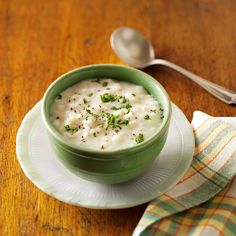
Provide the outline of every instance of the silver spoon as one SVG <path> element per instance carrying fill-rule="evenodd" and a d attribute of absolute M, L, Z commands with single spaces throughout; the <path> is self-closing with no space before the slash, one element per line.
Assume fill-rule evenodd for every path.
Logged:
<path fill-rule="evenodd" d="M 171 68 L 175 70 L 184 75 L 196 83 L 216 97 L 228 104 L 236 104 L 236 92 L 218 85 L 206 80 L 183 68 L 173 63 L 163 59 L 155 59 L 154 49 L 151 43 L 142 35 L 138 32 L 131 28 L 125 27 L 121 27 L 114 31 L 111 36 L 110 41 L 113 49 L 119 58 L 128 64 L 135 67 L 140 69 L 145 68 L 152 65 L 163 65 Z"/>

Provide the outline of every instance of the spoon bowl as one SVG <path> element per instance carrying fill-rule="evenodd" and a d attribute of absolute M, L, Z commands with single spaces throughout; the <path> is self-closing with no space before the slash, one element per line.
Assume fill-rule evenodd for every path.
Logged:
<path fill-rule="evenodd" d="M 155 59 L 155 55 L 153 46 L 152 45 L 143 35 L 136 31 L 130 28 L 126 27 L 120 27 L 112 33 L 110 40 L 113 49 L 119 58 L 128 64 L 132 66 L 137 68 L 142 69 L 146 67 Z"/>

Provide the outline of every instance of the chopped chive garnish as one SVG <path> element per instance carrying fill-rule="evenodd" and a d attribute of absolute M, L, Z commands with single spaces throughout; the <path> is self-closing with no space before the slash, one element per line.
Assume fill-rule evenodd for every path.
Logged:
<path fill-rule="evenodd" d="M 102 84 L 103 87 L 107 87 L 108 83 L 109 82 L 104 81 Z"/>
<path fill-rule="evenodd" d="M 144 117 L 145 120 L 150 120 L 151 119 L 149 115 L 147 113 Z"/>
<path fill-rule="evenodd" d="M 127 100 L 124 96 L 116 96 L 106 93 L 102 95 L 100 95 L 101 100 L 103 103 L 112 102 L 116 101 L 124 104 L 125 102 L 126 104 Z"/>
<path fill-rule="evenodd" d="M 127 126 L 129 124 L 130 120 L 130 118 L 123 120 L 118 120 L 117 123 L 122 125 L 123 124 Z"/>
<path fill-rule="evenodd" d="M 104 128 L 106 126 L 104 124 L 100 124 L 100 128 Z"/>
<path fill-rule="evenodd" d="M 116 97 L 107 93 L 106 93 L 102 95 L 100 95 L 101 101 L 104 103 L 113 102 L 117 99 L 114 98 Z"/>
<path fill-rule="evenodd" d="M 107 113 L 106 115 L 108 124 L 114 124 L 116 119 L 117 117 L 118 119 L 118 116 L 111 114 Z"/>
<path fill-rule="evenodd" d="M 125 107 L 127 109 L 127 113 L 125 114 L 127 114 L 131 111 L 132 105 L 128 104 L 126 104 Z"/>
<path fill-rule="evenodd" d="M 120 125 L 115 124 L 111 126 L 113 127 L 111 128 L 115 128 L 113 129 L 118 128 L 121 130 L 122 129 Z"/>
<path fill-rule="evenodd" d="M 96 132 L 95 133 L 94 131 L 93 136 L 96 137 Z"/>
<path fill-rule="evenodd" d="M 69 125 L 65 125 L 64 127 L 66 131 L 72 134 L 76 133 L 78 130 L 78 128 L 76 127 L 72 127 Z"/>
<path fill-rule="evenodd" d="M 127 109 L 127 113 L 126 113 L 127 115 L 130 111 L 132 107 L 132 105 L 128 104 L 118 107 L 113 106 L 111 109 L 114 110 L 119 110 L 125 108 Z"/>
<path fill-rule="evenodd" d="M 84 97 L 83 99 L 83 103 L 86 104 L 87 102 L 87 101 Z"/>
<path fill-rule="evenodd" d="M 133 96 L 136 96 L 136 94 L 132 93 Z"/>
<path fill-rule="evenodd" d="M 88 95 L 89 97 L 93 96 L 93 93 L 89 93 Z"/>
<path fill-rule="evenodd" d="M 116 107 L 114 106 L 110 109 L 115 110 L 119 110 L 123 108 L 124 107 Z"/>
<path fill-rule="evenodd" d="M 126 99 L 124 96 L 119 96 L 117 100 L 118 102 L 122 103 L 126 103 L 127 100 Z"/>
<path fill-rule="evenodd" d="M 116 118 L 117 118 L 119 117 L 113 114 L 111 114 L 107 113 L 103 116 L 106 117 L 107 121 L 106 131 L 109 127 L 110 125 L 111 127 L 114 126 L 115 122 L 116 124 Z"/>
<path fill-rule="evenodd" d="M 144 141 L 144 135 L 140 133 L 139 135 L 135 137 L 135 142 L 138 144 Z"/>
<path fill-rule="evenodd" d="M 99 115 L 92 113 L 90 109 L 86 109 L 86 112 L 96 118 L 96 119 L 99 118 Z"/>

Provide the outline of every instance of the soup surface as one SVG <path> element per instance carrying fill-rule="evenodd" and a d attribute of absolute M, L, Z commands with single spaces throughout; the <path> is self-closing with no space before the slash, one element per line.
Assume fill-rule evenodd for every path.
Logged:
<path fill-rule="evenodd" d="M 127 148 L 141 143 L 146 139 L 154 134 L 162 122 L 163 117 L 163 110 L 158 102 L 142 87 L 128 82 L 109 79 L 89 79 L 76 84 L 59 94 L 52 105 L 50 114 L 52 122 L 59 132 L 65 137 L 73 143 L 92 148 L 109 150 Z"/>

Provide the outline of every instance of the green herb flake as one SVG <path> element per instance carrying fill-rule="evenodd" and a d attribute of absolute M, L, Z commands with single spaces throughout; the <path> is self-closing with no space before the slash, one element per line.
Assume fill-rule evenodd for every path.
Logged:
<path fill-rule="evenodd" d="M 136 96 L 136 94 L 132 93 L 132 96 Z"/>
<path fill-rule="evenodd" d="M 120 125 L 115 124 L 111 126 L 113 127 L 111 128 L 117 129 L 115 128 L 119 128 L 121 130 L 122 129 Z"/>
<path fill-rule="evenodd" d="M 114 106 L 110 109 L 115 110 L 119 110 L 123 107 L 116 107 Z"/>
<path fill-rule="evenodd" d="M 103 87 L 107 87 L 108 83 L 109 82 L 104 81 L 102 84 Z"/>
<path fill-rule="evenodd" d="M 105 118 L 106 116 L 107 122 L 106 130 L 110 127 L 108 126 L 113 127 L 115 125 L 116 121 L 116 119 L 120 116 L 117 116 L 113 114 L 106 113 L 104 116 Z"/>
<path fill-rule="evenodd" d="M 90 109 L 86 109 L 86 112 L 90 114 L 91 114 L 91 110 Z"/>
<path fill-rule="evenodd" d="M 127 114 L 131 111 L 132 105 L 128 104 L 126 104 L 125 107 L 127 109 L 127 113 L 125 114 Z"/>
<path fill-rule="evenodd" d="M 65 125 L 64 127 L 66 131 L 72 134 L 72 135 L 78 131 L 78 128 L 76 127 L 72 127 L 69 125 Z"/>
<path fill-rule="evenodd" d="M 93 132 L 93 136 L 96 137 L 96 132 Z"/>
<path fill-rule="evenodd" d="M 83 99 L 83 103 L 86 104 L 87 104 L 87 101 L 84 97 Z"/>
<path fill-rule="evenodd" d="M 114 98 L 116 97 L 107 93 L 106 93 L 102 95 L 100 95 L 101 101 L 104 103 L 113 102 L 117 99 Z"/>
<path fill-rule="evenodd" d="M 151 119 L 149 115 L 147 113 L 144 117 L 145 120 L 150 120 Z"/>
<path fill-rule="evenodd" d="M 119 110 L 124 108 L 128 110 L 127 111 L 125 114 L 127 114 L 131 111 L 132 105 L 128 104 L 118 107 L 113 106 L 111 109 L 114 110 Z"/>
<path fill-rule="evenodd" d="M 127 126 L 128 124 L 129 126 L 130 118 L 127 119 L 123 120 L 118 120 L 117 123 L 121 125 L 123 124 Z"/>
<path fill-rule="evenodd" d="M 58 94 L 57 97 L 57 99 L 60 99 L 58 100 L 62 99 L 62 95 L 60 94 Z"/>
<path fill-rule="evenodd" d="M 118 118 L 118 116 L 115 116 L 117 115 L 107 113 L 107 120 L 108 124 L 114 124 L 116 120 L 116 118 Z"/>
<path fill-rule="evenodd" d="M 135 142 L 138 144 L 144 141 L 144 135 L 140 133 L 139 135 L 135 137 Z"/>
<path fill-rule="evenodd" d="M 117 100 L 118 102 L 123 103 L 123 104 L 127 102 L 126 98 L 123 96 L 119 96 L 119 98 Z"/>
<path fill-rule="evenodd" d="M 89 93 L 88 95 L 89 97 L 93 96 L 93 93 Z"/>
<path fill-rule="evenodd" d="M 106 126 L 104 124 L 99 124 L 101 125 L 98 127 L 103 128 Z"/>
<path fill-rule="evenodd" d="M 99 118 L 99 115 L 92 113 L 90 109 L 86 109 L 86 112 L 91 115 L 97 119 Z"/>
<path fill-rule="evenodd" d="M 130 119 L 125 119 L 123 122 L 123 124 L 127 125 L 125 126 L 129 125 Z"/>

